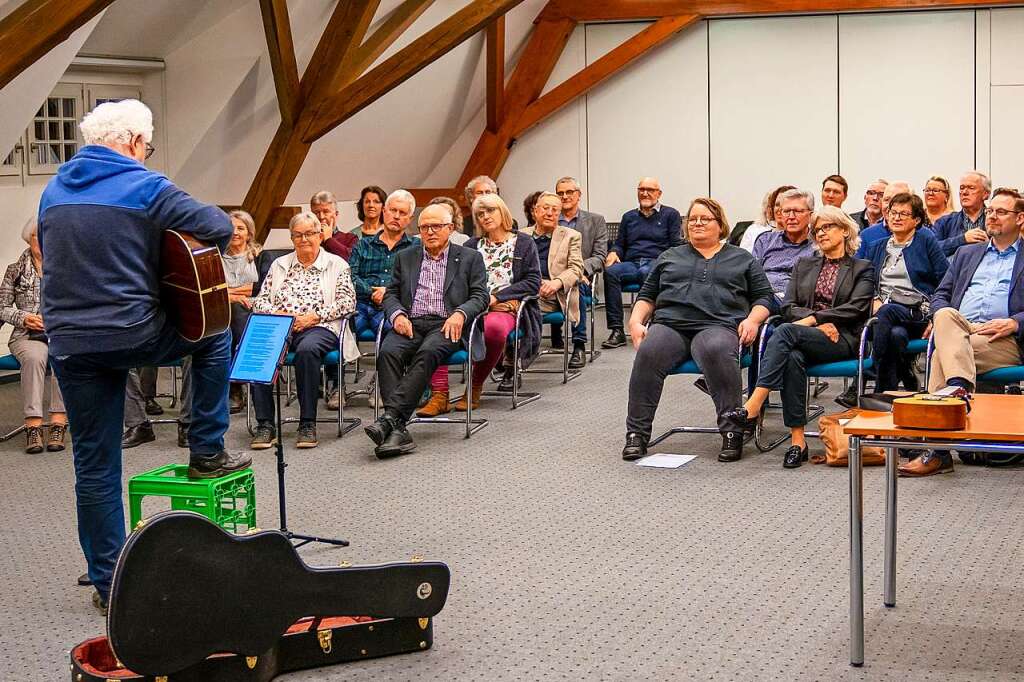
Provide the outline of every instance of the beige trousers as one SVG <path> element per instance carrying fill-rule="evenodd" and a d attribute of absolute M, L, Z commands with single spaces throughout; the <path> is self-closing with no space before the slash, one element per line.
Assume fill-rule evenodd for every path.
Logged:
<path fill-rule="evenodd" d="M 21 386 L 24 414 L 26 418 L 40 418 L 44 417 L 43 406 L 48 358 L 48 346 L 45 342 L 32 340 L 24 336 L 11 339 L 8 347 L 21 365 Z M 60 390 L 55 376 L 50 375 L 51 389 L 50 413 L 64 413 L 65 409 Z"/>
<path fill-rule="evenodd" d="M 948 306 L 936 312 L 933 321 L 934 350 L 931 359 L 928 391 L 935 391 L 944 387 L 948 378 L 959 377 L 968 380 L 975 388 L 978 375 L 998 368 L 1024 364 L 1019 347 L 1014 336 L 1005 337 L 994 340 L 989 336 L 974 333 L 983 325 L 969 321 L 957 310 Z"/>

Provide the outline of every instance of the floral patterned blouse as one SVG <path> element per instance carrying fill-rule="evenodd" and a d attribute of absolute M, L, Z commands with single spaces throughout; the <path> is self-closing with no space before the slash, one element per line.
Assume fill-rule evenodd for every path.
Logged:
<path fill-rule="evenodd" d="M 8 266 L 0 288 L 0 319 L 15 327 L 10 337 L 13 339 L 28 335 L 24 321 L 28 314 L 38 314 L 40 309 L 40 287 L 41 279 L 36 272 L 30 249 L 26 249 L 15 263 Z"/>
<path fill-rule="evenodd" d="M 325 271 L 318 258 L 310 267 L 305 267 L 296 259 L 281 283 L 274 282 L 274 268 L 265 278 L 260 294 L 254 301 L 253 311 L 264 313 L 271 313 L 279 311 L 296 316 L 315 312 L 321 319 L 317 326 L 323 327 L 337 334 L 334 322 L 339 318 L 351 312 L 355 307 L 355 292 L 347 268 L 343 268 L 339 273 L 335 289 L 335 300 L 325 301 L 324 290 L 322 281 Z"/>
<path fill-rule="evenodd" d="M 489 292 L 493 294 L 511 285 L 513 280 L 513 272 L 514 254 L 517 235 L 511 234 L 502 242 L 494 242 L 486 238 L 480 238 L 477 248 L 483 258 L 487 275 Z"/>

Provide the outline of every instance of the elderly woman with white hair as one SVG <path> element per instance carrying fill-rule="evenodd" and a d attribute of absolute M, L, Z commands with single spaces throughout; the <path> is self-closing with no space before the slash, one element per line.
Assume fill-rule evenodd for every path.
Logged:
<path fill-rule="evenodd" d="M 21 380 L 26 438 L 25 453 L 36 454 L 44 451 L 43 424 L 43 408 L 48 360 L 48 345 L 40 309 L 40 285 L 42 273 L 42 257 L 37 236 L 37 221 L 34 217 L 26 223 L 21 236 L 29 245 L 16 262 L 9 265 L 0 288 L 0 319 L 14 327 L 8 346 L 21 365 Z M 51 377 L 50 422 L 49 434 L 45 441 L 45 449 L 51 452 L 63 450 L 67 424 L 66 414 L 61 394 L 55 377 Z"/>
<path fill-rule="evenodd" d="M 857 224 L 844 212 L 835 206 L 821 206 L 813 217 L 810 230 L 814 241 L 815 255 L 797 260 L 783 301 L 782 316 L 785 322 L 778 327 L 767 343 L 754 390 L 743 406 L 724 415 L 734 423 L 737 430 L 751 428 L 772 390 L 781 390 L 784 423 L 791 430 L 791 446 L 785 454 L 783 467 L 798 468 L 808 457 L 804 428 L 806 424 L 807 366 L 843 360 L 855 356 L 858 350 L 859 334 L 870 315 L 874 286 L 874 269 L 870 261 L 853 258 L 859 244 Z"/>
<path fill-rule="evenodd" d="M 294 215 L 289 224 L 289 230 L 295 250 L 274 260 L 253 304 L 253 312 L 294 316 L 289 350 L 295 353 L 294 362 L 300 411 L 297 448 L 312 448 L 318 445 L 316 427 L 317 405 L 321 364 L 324 356 L 338 348 L 339 338 L 344 333 L 344 354 L 346 361 L 359 355 L 355 338 L 348 325 L 342 325 L 342 320 L 356 309 L 356 297 L 349 266 L 343 259 L 321 248 L 324 236 L 319 218 L 309 211 Z M 267 385 L 252 385 L 252 395 L 257 421 L 256 433 L 251 443 L 252 449 L 268 449 L 276 443 L 277 434 L 273 425 L 275 410 L 271 387 Z"/>

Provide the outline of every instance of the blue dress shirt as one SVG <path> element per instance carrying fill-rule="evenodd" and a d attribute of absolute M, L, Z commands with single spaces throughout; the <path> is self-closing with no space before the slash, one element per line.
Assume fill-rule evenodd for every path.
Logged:
<path fill-rule="evenodd" d="M 1003 319 L 1008 317 L 1009 292 L 1015 258 L 1022 245 L 1022 239 L 1018 240 L 1002 252 L 998 251 L 994 244 L 990 241 L 985 253 L 974 274 L 961 302 L 960 311 L 966 319 L 972 322 L 985 322 L 995 319 Z"/>

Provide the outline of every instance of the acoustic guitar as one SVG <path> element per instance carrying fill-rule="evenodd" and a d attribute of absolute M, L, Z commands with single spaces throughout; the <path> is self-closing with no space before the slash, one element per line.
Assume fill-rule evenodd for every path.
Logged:
<path fill-rule="evenodd" d="M 210 665 L 208 657 L 222 652 L 240 657 L 254 659 L 261 666 L 261 676 L 231 679 L 270 679 L 279 672 L 328 663 L 315 639 L 333 618 L 348 617 L 348 627 L 336 627 L 332 649 L 344 655 L 346 630 L 376 640 L 353 649 L 364 657 L 427 648 L 429 620 L 444 608 L 450 584 L 450 569 L 442 562 L 397 563 L 371 566 L 328 568 L 309 567 L 301 560 L 288 538 L 279 531 L 263 531 L 243 536 L 231 535 L 204 517 L 190 512 L 172 511 L 156 515 L 129 536 L 117 562 L 112 581 L 107 624 L 110 648 L 125 668 L 142 675 L 170 676 L 198 665 Z M 295 625 L 310 616 L 324 625 L 299 627 L 310 634 L 311 657 L 284 665 L 284 653 L 296 637 Z M 380 619 L 393 619 L 392 629 L 382 628 Z M 372 621 L 362 626 L 351 619 Z M 214 655 L 215 661 L 226 661 L 224 656 Z M 411 628 L 411 642 L 403 632 Z"/>
<path fill-rule="evenodd" d="M 893 424 L 898 427 L 935 430 L 956 431 L 965 429 L 968 410 L 966 402 L 959 398 L 925 394 L 920 394 L 909 397 L 896 398 L 893 402 Z"/>
<path fill-rule="evenodd" d="M 219 249 L 195 239 L 192 235 L 172 230 L 163 230 L 160 269 L 160 283 L 161 301 L 166 313 L 182 337 L 192 342 L 224 332 L 230 324 L 230 308 L 226 281 Z"/>

